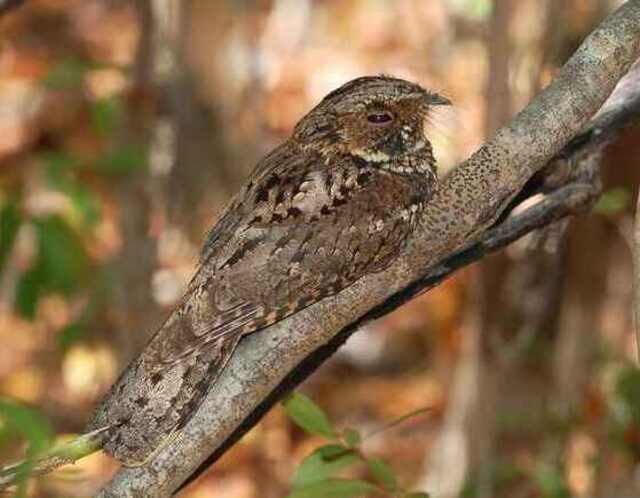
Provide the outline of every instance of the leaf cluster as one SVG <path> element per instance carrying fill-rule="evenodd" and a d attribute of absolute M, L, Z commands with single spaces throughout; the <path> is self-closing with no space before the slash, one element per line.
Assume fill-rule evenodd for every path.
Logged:
<path fill-rule="evenodd" d="M 362 448 L 362 444 L 365 439 L 356 429 L 348 428 L 340 431 L 335 428 L 323 410 L 309 398 L 297 392 L 288 396 L 283 402 L 284 409 L 289 418 L 307 433 L 325 438 L 327 443 L 319 447 L 304 459 L 292 477 L 291 483 L 292 491 L 286 498 L 353 498 L 366 496 L 398 498 L 429 498 L 426 493 L 409 491 L 400 486 L 394 469 L 380 458 L 366 455 Z M 343 477 L 347 470 L 358 470 L 367 477 L 363 479 Z"/>

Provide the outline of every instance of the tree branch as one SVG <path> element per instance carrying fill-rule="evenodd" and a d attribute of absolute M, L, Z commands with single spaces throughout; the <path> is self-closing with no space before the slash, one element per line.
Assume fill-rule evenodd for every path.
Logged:
<path fill-rule="evenodd" d="M 558 194 L 564 200 L 559 200 L 551 193 L 538 209 L 506 220 L 498 226 L 490 228 L 535 172 L 540 169 L 581 129 L 599 108 L 640 53 L 640 0 L 629 0 L 588 37 L 549 87 L 534 99 L 514 120 L 443 180 L 440 188 L 428 205 L 420 221 L 420 229 L 397 262 L 383 272 L 367 276 L 335 297 L 328 298 L 242 341 L 236 353 L 194 417 L 180 432 L 180 436 L 142 467 L 122 469 L 98 497 L 165 497 L 171 495 L 213 452 L 217 457 L 242 433 L 255 423 L 270 405 L 323 361 L 362 323 L 389 311 L 408 299 L 434 285 L 459 266 L 470 263 L 492 247 L 498 247 L 523 233 L 512 229 L 516 219 L 527 231 L 573 211 L 586 203 L 593 193 L 577 184 Z M 303 364 L 308 371 L 302 372 L 298 367 Z"/>

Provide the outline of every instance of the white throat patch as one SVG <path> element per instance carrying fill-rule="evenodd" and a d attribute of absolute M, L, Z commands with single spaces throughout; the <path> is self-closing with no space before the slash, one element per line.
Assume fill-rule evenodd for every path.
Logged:
<path fill-rule="evenodd" d="M 383 152 L 379 151 L 370 151 L 360 148 L 352 150 L 352 154 L 357 156 L 363 159 L 368 162 L 379 163 L 383 163 L 387 162 L 391 159 L 389 155 Z M 411 148 L 411 152 L 418 152 L 426 147 L 426 143 L 424 140 L 420 140 Z"/>
<path fill-rule="evenodd" d="M 360 148 L 358 149 L 354 149 L 351 153 L 363 159 L 368 162 L 381 163 L 390 161 L 390 156 L 384 152 L 378 151 L 374 152 L 365 150 Z"/>

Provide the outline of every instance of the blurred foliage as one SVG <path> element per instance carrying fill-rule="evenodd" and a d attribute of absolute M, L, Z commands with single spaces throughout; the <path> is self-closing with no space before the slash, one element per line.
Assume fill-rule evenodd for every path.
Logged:
<path fill-rule="evenodd" d="M 39 298 L 47 293 L 59 292 L 65 295 L 69 296 L 81 286 L 86 274 L 88 262 L 86 253 L 80 239 L 67 222 L 58 216 L 48 216 L 31 220 L 35 229 L 37 237 L 37 254 L 36 261 L 32 268 L 26 271 L 20 276 L 17 286 L 17 306 L 22 315 L 28 318 L 33 318 Z"/>
<path fill-rule="evenodd" d="M 614 215 L 622 212 L 630 205 L 631 196 L 627 188 L 619 187 L 612 189 L 606 191 L 601 195 L 593 209 L 594 213 L 605 215 Z"/>
<path fill-rule="evenodd" d="M 52 90 L 66 90 L 81 89 L 87 72 L 91 69 L 92 65 L 90 62 L 75 58 L 68 58 L 62 60 L 55 64 L 45 77 L 42 82 L 45 87 Z"/>
<path fill-rule="evenodd" d="M 12 199 L 5 202 L 0 209 L 0 271 L 2 271 L 16 236 L 20 223 L 20 217 L 18 205 L 15 199 Z"/>
<path fill-rule="evenodd" d="M 26 464 L 20 468 L 17 479 L 16 498 L 26 497 L 26 483 L 31 471 L 33 459 L 45 452 L 51 444 L 53 433 L 49 423 L 38 411 L 6 399 L 0 399 L 0 447 L 12 441 L 15 435 L 19 435 L 29 443 L 26 454 Z"/>
<path fill-rule="evenodd" d="M 451 4 L 466 16 L 476 20 L 483 20 L 489 17 L 492 11 L 493 6 L 491 0 L 450 0 Z"/>
<path fill-rule="evenodd" d="M 27 225 L 34 229 L 37 241 L 34 261 L 17 277 L 16 308 L 24 318 L 34 319 L 39 299 L 50 294 L 60 294 L 70 297 L 81 291 L 91 292 L 90 286 L 102 284 L 89 276 L 101 262 L 93 261 L 87 251 L 94 229 L 101 219 L 102 199 L 92 186 L 100 179 L 94 175 L 102 175 L 106 179 L 127 174 L 146 165 L 146 151 L 142 145 L 120 140 L 116 134 L 124 129 L 126 113 L 122 98 L 117 95 L 93 100 L 86 98 L 84 102 L 90 121 L 90 128 L 103 145 L 89 157 L 80 157 L 62 143 L 58 146 L 38 149 L 36 159 L 37 167 L 51 192 L 58 192 L 64 196 L 59 202 L 62 206 L 56 214 L 27 213 L 19 207 L 24 201 L 24 193 L 20 191 L 11 192 L 0 198 L 0 272 L 15 241 L 19 227 Z M 78 59 L 64 59 L 54 65 L 42 81 L 43 87 L 53 90 L 81 90 L 88 71 L 104 65 Z M 72 323 L 60 331 L 60 344 L 66 346 L 82 335 L 80 323 Z"/>
<path fill-rule="evenodd" d="M 572 498 L 572 494 L 568 486 L 565 475 L 565 470 L 562 466 L 552 467 L 541 465 L 536 475 L 536 480 L 540 490 L 540 494 L 542 498 Z"/>

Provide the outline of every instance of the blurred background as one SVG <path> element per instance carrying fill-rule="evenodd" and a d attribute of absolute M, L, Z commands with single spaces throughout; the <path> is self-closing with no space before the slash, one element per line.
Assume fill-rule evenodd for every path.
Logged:
<path fill-rule="evenodd" d="M 0 418 L 0 465 L 20 459 L 28 442 L 79 433 L 102 395 L 175 304 L 195 267 L 203 236 L 259 158 L 287 136 L 298 119 L 333 88 L 358 75 L 385 73 L 414 80 L 453 99 L 454 108 L 433 114 L 428 129 L 443 174 L 461 160 L 545 86 L 587 33 L 621 2 L 612 0 L 135 0 L 33 0 L 0 18 L 0 396 L 5 415 Z M 592 214 L 535 234 L 459 273 L 440 286 L 359 332 L 301 388 L 328 413 L 337 427 L 354 427 L 366 434 L 411 411 L 424 409 L 422 414 L 366 440 L 363 449 L 391 463 L 404 487 L 427 490 L 435 497 L 494 498 L 632 497 L 640 495 L 640 373 L 636 368 L 631 309 L 630 241 L 633 202 L 640 173 L 640 128 L 634 128 L 608 149 L 603 167 L 605 192 Z M 323 441 L 303 433 L 277 407 L 181 496 L 197 498 L 281 498 L 289 492 L 291 475 L 304 457 Z M 29 497 L 87 497 L 100 488 L 119 467 L 110 457 L 99 453 L 28 484 Z"/>

